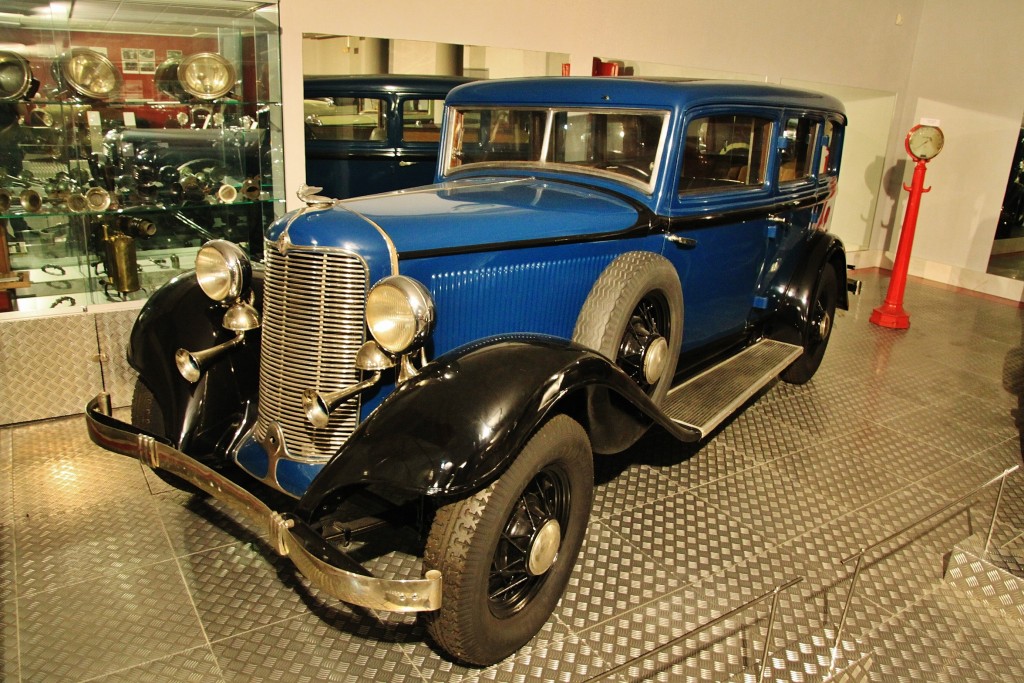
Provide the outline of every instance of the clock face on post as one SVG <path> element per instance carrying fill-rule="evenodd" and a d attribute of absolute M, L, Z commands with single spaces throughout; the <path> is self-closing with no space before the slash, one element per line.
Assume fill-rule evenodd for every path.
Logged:
<path fill-rule="evenodd" d="M 917 125 L 910 129 L 907 135 L 905 143 L 906 151 L 917 161 L 927 161 L 933 158 L 942 150 L 944 142 L 944 135 L 939 127 L 928 125 Z"/>

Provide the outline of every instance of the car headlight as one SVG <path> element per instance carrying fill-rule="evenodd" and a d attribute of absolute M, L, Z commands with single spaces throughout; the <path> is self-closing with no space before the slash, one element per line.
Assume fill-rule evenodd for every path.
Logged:
<path fill-rule="evenodd" d="M 372 287 L 367 297 L 366 310 L 367 325 L 374 338 L 383 349 L 394 354 L 404 353 L 423 343 L 432 330 L 435 318 L 434 305 L 429 293 L 421 283 L 405 276 L 390 276 L 381 280 Z"/>
<path fill-rule="evenodd" d="M 78 95 L 88 99 L 105 101 L 117 95 L 122 85 L 122 79 L 119 71 L 106 56 L 92 49 L 77 47 L 62 54 L 53 65 L 54 74 L 58 82 L 71 89 Z"/>
<path fill-rule="evenodd" d="M 178 70 L 181 61 L 180 57 L 171 57 L 162 62 L 157 68 L 154 75 L 154 82 L 157 89 L 161 92 L 180 101 L 186 99 L 186 93 L 178 78 Z"/>
<path fill-rule="evenodd" d="M 229 301 L 236 300 L 249 290 L 251 282 L 251 263 L 240 247 L 233 243 L 225 240 L 213 240 L 203 245 L 196 257 L 196 273 L 198 284 L 207 296 L 216 301 Z"/>
<path fill-rule="evenodd" d="M 22 98 L 28 93 L 32 85 L 32 74 L 27 60 L 16 53 L 8 51 L 0 51 L 0 102 L 11 102 Z"/>
<path fill-rule="evenodd" d="M 186 56 L 179 63 L 176 70 L 178 80 L 187 93 L 201 100 L 213 100 L 224 96 L 232 89 L 235 83 L 235 70 L 231 63 L 220 54 L 209 52 L 203 52 Z"/>

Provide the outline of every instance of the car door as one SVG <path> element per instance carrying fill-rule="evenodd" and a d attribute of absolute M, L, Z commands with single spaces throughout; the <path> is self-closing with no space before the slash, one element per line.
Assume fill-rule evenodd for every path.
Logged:
<path fill-rule="evenodd" d="M 842 124 L 820 112 L 786 111 L 781 121 L 782 132 L 778 142 L 778 162 L 776 166 L 777 209 L 773 211 L 774 235 L 771 242 L 773 254 L 768 254 L 773 263 L 766 273 L 762 288 L 765 292 L 776 288 L 774 274 L 779 273 L 781 277 L 787 277 L 791 269 L 783 266 L 785 259 L 799 249 L 811 231 L 828 229 L 836 194 L 839 152 L 842 134 Z"/>
<path fill-rule="evenodd" d="M 324 195 L 339 199 L 387 191 L 396 188 L 397 153 L 394 126 L 389 122 L 395 117 L 396 105 L 395 99 L 385 94 L 346 92 L 311 92 L 307 90 L 304 105 L 304 116 L 306 163 L 306 181 L 308 185 L 322 187 Z"/>
<path fill-rule="evenodd" d="M 770 173 L 774 163 L 779 113 L 766 108 L 720 107 L 693 111 L 684 121 L 679 179 L 666 234 L 665 256 L 677 267 L 682 282 L 685 307 L 684 352 L 744 334 L 754 306 L 763 305 L 759 287 L 769 260 L 774 222 L 769 213 L 773 203 Z"/>
<path fill-rule="evenodd" d="M 440 140 L 444 98 L 427 95 L 409 94 L 398 98 L 397 112 L 398 116 L 397 129 L 398 141 L 396 171 L 397 187 L 412 187 L 432 183 L 435 174 Z"/>

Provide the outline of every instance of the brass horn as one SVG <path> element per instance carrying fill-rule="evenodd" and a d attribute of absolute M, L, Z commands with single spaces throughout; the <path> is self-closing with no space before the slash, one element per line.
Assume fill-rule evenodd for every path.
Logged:
<path fill-rule="evenodd" d="M 242 183 L 240 192 L 242 196 L 251 201 L 255 201 L 259 199 L 261 194 L 261 187 L 259 179 L 255 177 L 245 178 Z"/>
<path fill-rule="evenodd" d="M 203 372 L 211 362 L 226 351 L 244 342 L 244 332 L 238 332 L 235 337 L 218 345 L 202 351 L 191 352 L 183 348 L 177 350 L 175 354 L 176 365 L 181 375 L 188 381 L 192 383 L 198 382 Z"/>
<path fill-rule="evenodd" d="M 32 189 L 25 189 L 20 194 L 19 199 L 24 211 L 30 213 L 38 213 L 42 210 L 43 202 L 42 198 L 36 190 Z"/>
<path fill-rule="evenodd" d="M 79 192 L 75 192 L 68 195 L 66 202 L 66 205 L 69 211 L 73 213 L 83 213 L 89 210 L 89 203 L 85 195 Z"/>
<path fill-rule="evenodd" d="M 316 428 L 324 428 L 328 426 L 330 416 L 340 405 L 353 396 L 377 383 L 380 377 L 380 372 L 375 372 L 371 377 L 347 388 L 334 392 L 322 394 L 313 389 L 304 390 L 302 397 L 302 406 L 308 421 Z"/>
<path fill-rule="evenodd" d="M 308 421 L 316 428 L 324 428 L 328 426 L 330 415 L 343 403 L 351 397 L 376 384 L 380 380 L 381 372 L 394 366 L 394 361 L 382 351 L 374 341 L 367 341 L 356 354 L 355 366 L 361 370 L 374 372 L 369 378 L 354 385 L 338 391 L 322 394 L 311 388 L 304 391 L 302 395 L 302 406 Z"/>

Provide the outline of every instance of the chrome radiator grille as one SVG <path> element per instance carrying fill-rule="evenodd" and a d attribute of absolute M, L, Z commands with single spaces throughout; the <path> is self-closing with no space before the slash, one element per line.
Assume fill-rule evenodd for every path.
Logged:
<path fill-rule="evenodd" d="M 329 393 L 360 381 L 360 372 L 354 367 L 355 356 L 364 339 L 364 310 L 368 276 L 364 262 L 353 253 L 339 250 L 322 251 L 292 247 L 283 255 L 272 242 L 265 245 L 265 280 L 262 328 L 262 346 L 259 389 L 259 416 L 254 434 L 262 441 L 275 420 L 280 426 L 288 453 L 291 457 L 326 460 L 343 444 L 357 426 L 359 397 L 351 399 L 333 413 L 326 429 L 316 429 L 306 420 L 301 403 L 302 392 L 310 387 Z"/>

